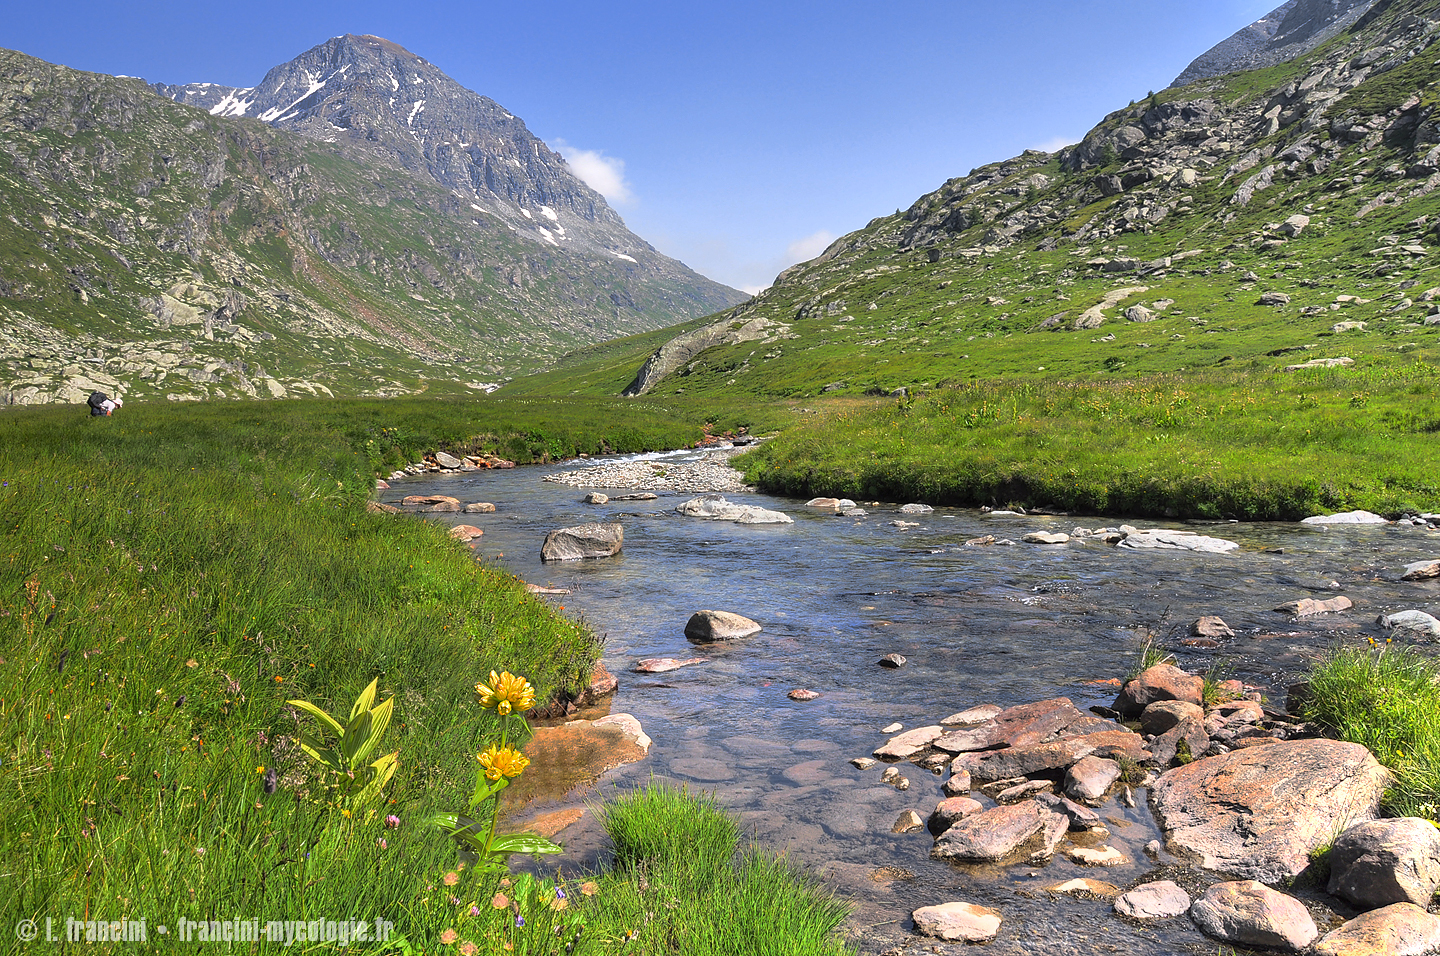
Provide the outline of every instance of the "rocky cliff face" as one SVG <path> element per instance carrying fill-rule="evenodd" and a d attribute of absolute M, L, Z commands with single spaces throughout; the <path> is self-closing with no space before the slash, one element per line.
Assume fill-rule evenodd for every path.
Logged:
<path fill-rule="evenodd" d="M 199 86 L 185 94 L 207 110 L 170 101 L 139 81 L 84 73 L 0 50 L 0 404 L 80 400 L 92 390 L 184 400 L 210 397 L 406 393 L 437 384 L 479 390 L 582 345 L 707 314 L 742 301 L 746 296 L 699 276 L 631 235 L 613 211 L 503 108 L 460 88 L 420 58 L 375 38 L 340 38 L 269 74 L 255 91 Z"/>
<path fill-rule="evenodd" d="M 966 380 L 978 374 L 1034 374 L 1037 368 L 1203 367 L 1216 361 L 1293 362 L 1287 353 L 1358 347 L 1363 334 L 1406 336 L 1405 349 L 1437 341 L 1440 294 L 1427 263 L 1440 216 L 1440 116 L 1432 89 L 1440 76 L 1440 0 L 1381 0 L 1322 46 L 1271 71 L 1212 77 L 1109 114 L 1080 143 L 1055 154 L 1032 152 L 974 170 L 834 243 L 821 257 L 785 271 L 767 291 L 651 354 L 629 392 L 738 389 L 792 395 L 891 389 Z M 1282 16 L 1282 26 L 1302 10 L 1303 0 Z M 760 333 L 740 342 L 743 328 Z"/>
<path fill-rule="evenodd" d="M 1243 70 L 1256 69 L 1288 61 L 1313 49 L 1351 25 L 1375 4 L 1377 0 L 1289 0 L 1275 10 L 1229 37 L 1194 60 L 1171 85 L 1177 87 L 1205 79 Z"/>

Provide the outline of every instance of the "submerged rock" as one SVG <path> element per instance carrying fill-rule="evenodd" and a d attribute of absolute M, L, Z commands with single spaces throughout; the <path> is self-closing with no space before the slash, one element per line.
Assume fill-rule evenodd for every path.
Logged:
<path fill-rule="evenodd" d="M 793 524 L 793 519 L 783 513 L 750 505 L 739 505 L 730 502 L 719 494 L 710 494 L 691 499 L 678 505 L 675 510 L 680 515 L 711 520 L 731 521 L 741 524 Z"/>
<path fill-rule="evenodd" d="M 1301 523 L 1311 525 L 1328 525 L 1349 524 L 1353 525 L 1388 524 L 1388 520 L 1378 515 L 1362 510 L 1323 516 L 1313 516 L 1302 519 Z"/>
<path fill-rule="evenodd" d="M 1236 542 L 1200 535 L 1193 532 L 1163 529 L 1152 529 L 1143 531 L 1132 531 L 1119 541 L 1118 546 L 1129 549 L 1162 550 L 1178 550 L 1202 553 L 1221 554 L 1236 550 L 1240 547 Z"/>

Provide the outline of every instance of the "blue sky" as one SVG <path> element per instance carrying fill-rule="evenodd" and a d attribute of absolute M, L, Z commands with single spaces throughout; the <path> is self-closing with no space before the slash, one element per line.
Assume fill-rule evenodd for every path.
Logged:
<path fill-rule="evenodd" d="M 524 119 L 531 131 L 567 154 L 576 170 L 607 195 L 632 229 L 662 251 L 723 282 L 752 290 L 767 285 L 782 268 L 818 253 L 829 240 L 912 203 L 918 196 L 979 165 L 1078 139 L 1107 113 L 1168 84 L 1196 55 L 1279 4 L 1280 0 L 989 0 L 939 0 L 701 3 L 551 0 L 543 4 L 374 0 L 209 3 L 160 0 L 50 0 L 44 4 L 10 1 L 0 24 L 0 45 L 76 68 L 163 81 L 254 85 L 272 67 L 337 34 L 368 32 L 397 42 Z"/>

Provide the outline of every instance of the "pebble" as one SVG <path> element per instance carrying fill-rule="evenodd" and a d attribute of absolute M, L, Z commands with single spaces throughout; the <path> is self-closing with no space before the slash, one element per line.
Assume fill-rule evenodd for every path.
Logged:
<path fill-rule="evenodd" d="M 870 757 L 858 757 L 850 760 L 849 763 L 860 770 L 868 770 L 876 765 L 878 761 Z"/>
<path fill-rule="evenodd" d="M 901 667 L 907 662 L 905 657 L 899 654 L 892 653 L 884 656 L 877 662 L 880 666 L 893 669 Z"/>
<path fill-rule="evenodd" d="M 903 730 L 903 724 L 899 722 L 894 722 L 881 729 L 880 733 L 887 734 L 893 734 Z"/>
<path fill-rule="evenodd" d="M 787 695 L 790 699 L 805 702 L 816 700 L 821 696 L 819 693 L 803 688 L 797 688 L 790 691 Z"/>

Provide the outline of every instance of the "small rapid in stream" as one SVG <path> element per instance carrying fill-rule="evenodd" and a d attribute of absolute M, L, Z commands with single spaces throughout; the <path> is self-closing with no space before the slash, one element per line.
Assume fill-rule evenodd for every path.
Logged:
<path fill-rule="evenodd" d="M 1179 666 L 1201 673 L 1219 656 L 1233 676 L 1264 689 L 1269 706 L 1284 709 L 1284 691 L 1325 648 L 1380 635 L 1376 615 L 1412 608 L 1436 612 L 1436 583 L 1399 582 L 1402 566 L 1440 553 L 1435 533 L 1419 527 L 1129 521 L 1136 526 L 1185 528 L 1240 544 L 1228 555 L 1123 550 L 1099 541 L 965 548 L 965 541 L 989 534 L 1018 541 L 1026 532 L 1118 525 L 1118 518 L 1000 515 L 947 507 L 919 517 L 899 513 L 899 503 L 870 505 L 865 517 L 842 517 L 806 508 L 801 500 L 727 492 L 728 501 L 784 511 L 795 524 L 749 526 L 681 517 L 672 509 L 693 495 L 660 492 L 659 500 L 586 505 L 583 490 L 543 480 L 550 467 L 414 477 L 395 481 L 381 499 L 396 504 L 404 495 L 442 494 L 496 505 L 494 515 L 431 515 L 446 524 L 478 524 L 477 555 L 534 583 L 572 590 L 549 599 L 605 636 L 604 661 L 621 682 L 609 710 L 634 714 L 655 742 L 646 761 L 606 774 L 598 793 L 660 779 L 715 793 L 759 843 L 813 869 L 856 907 L 848 927 L 863 953 L 929 951 L 937 942 L 912 936 L 909 912 L 923 906 L 960 899 L 1001 909 L 1006 921 L 987 953 L 1213 954 L 1217 948 L 1184 917 L 1140 927 L 1115 918 L 1108 903 L 1052 896 L 1041 888 L 1076 876 L 1128 887 L 1146 878 L 1176 878 L 1172 867 L 1146 859 L 1141 847 L 1160 835 L 1140 790 L 1135 809 L 1111 799 L 1099 809 L 1128 864 L 1109 868 L 1082 867 L 1058 855 L 1047 866 L 965 867 L 929 860 L 930 835 L 889 832 L 906 808 L 927 816 L 941 797 L 942 778 L 911 764 L 898 765 L 913 784 L 906 793 L 879 782 L 883 765 L 862 772 L 847 763 L 885 742 L 881 728 L 898 721 L 910 730 L 983 702 L 1007 706 L 1064 695 L 1081 708 L 1112 702 L 1118 687 L 1100 682 L 1125 675 L 1148 634 L 1177 655 Z M 619 521 L 626 534 L 622 554 L 605 559 L 543 564 L 539 549 L 547 531 L 590 521 Z M 734 610 L 763 624 L 761 634 L 727 645 L 691 646 L 682 630 L 694 610 Z M 597 865 L 608 840 L 590 813 L 561 833 L 567 869 Z M 1354 600 L 1353 611 L 1298 621 L 1271 609 L 1286 601 L 1339 594 Z M 1217 648 L 1185 647 L 1191 621 L 1219 614 L 1238 634 Z M 704 657 L 707 662 L 660 675 L 630 673 L 636 659 Z M 876 666 L 890 652 L 909 659 L 896 671 Z M 822 695 L 802 704 L 785 695 L 803 686 Z M 580 804 L 587 794 L 574 795 L 536 810 Z M 694 452 L 654 457 L 682 462 Z"/>

